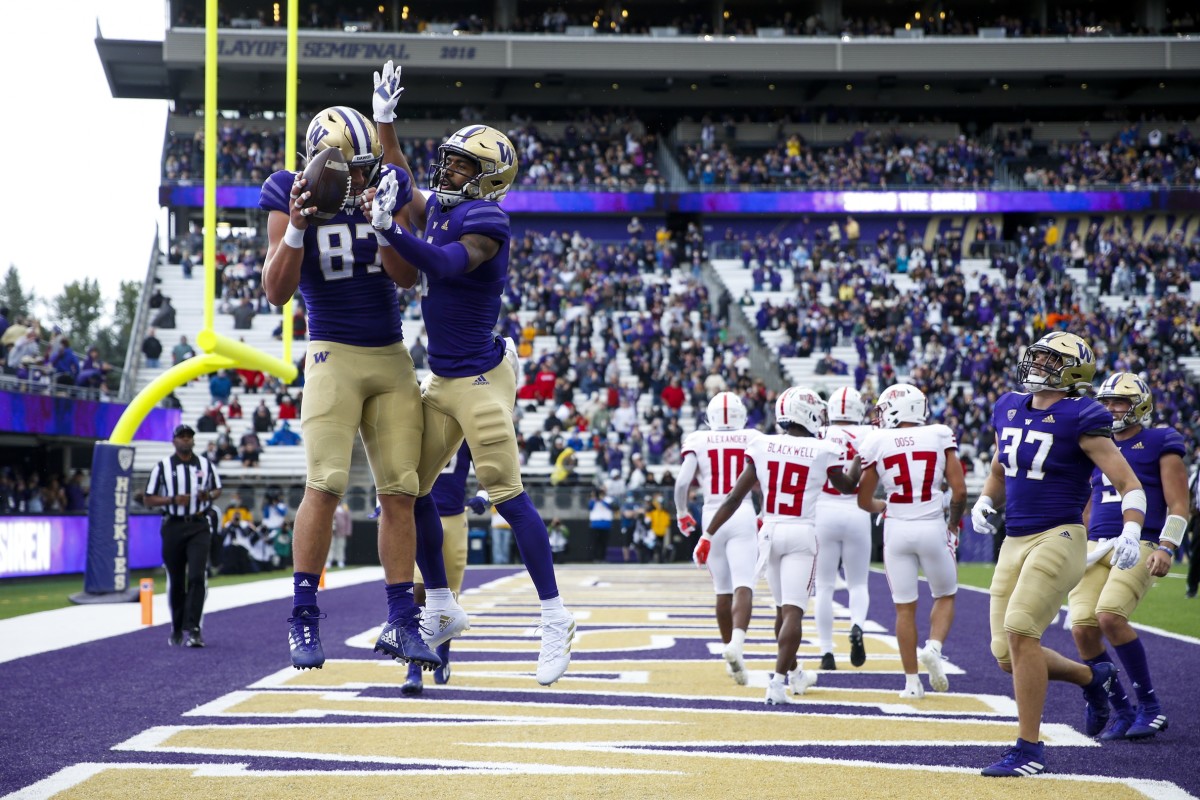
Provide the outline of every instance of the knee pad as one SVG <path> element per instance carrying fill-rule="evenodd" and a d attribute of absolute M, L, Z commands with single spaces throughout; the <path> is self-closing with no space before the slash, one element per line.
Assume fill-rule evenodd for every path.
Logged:
<path fill-rule="evenodd" d="M 1011 608 L 1005 618 L 1005 626 L 1006 631 L 1033 638 L 1040 639 L 1044 629 L 1039 627 L 1037 623 L 1027 611 Z"/>
<path fill-rule="evenodd" d="M 993 636 L 990 642 L 991 653 L 1003 670 L 1005 664 L 1009 664 L 1011 659 L 1006 633 L 1003 633 L 999 636 Z"/>
<path fill-rule="evenodd" d="M 348 470 L 329 470 L 320 476 L 312 476 L 306 482 L 306 486 L 339 497 L 343 497 L 348 485 Z"/>

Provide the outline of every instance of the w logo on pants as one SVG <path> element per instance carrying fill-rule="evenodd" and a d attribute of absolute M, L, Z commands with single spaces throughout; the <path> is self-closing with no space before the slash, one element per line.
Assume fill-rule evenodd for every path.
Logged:
<path fill-rule="evenodd" d="M 327 359 L 329 355 L 329 351 L 322 351 L 313 353 L 313 363 L 324 363 Z"/>

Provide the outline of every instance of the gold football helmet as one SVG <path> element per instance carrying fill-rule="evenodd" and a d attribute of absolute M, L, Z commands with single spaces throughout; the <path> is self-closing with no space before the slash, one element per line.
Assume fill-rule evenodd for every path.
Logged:
<path fill-rule="evenodd" d="M 349 166 L 365 168 L 366 189 L 379 183 L 383 149 L 375 127 L 363 114 L 349 107 L 335 106 L 323 110 L 313 117 L 306 134 L 306 158 L 311 159 L 320 151 L 332 147 L 340 150 Z M 346 207 L 353 207 L 361 204 L 362 192 L 351 193 Z"/>
<path fill-rule="evenodd" d="M 1153 397 L 1148 385 L 1141 378 L 1131 373 L 1123 372 L 1114 374 L 1105 380 L 1095 398 L 1102 402 L 1106 399 L 1124 400 L 1130 403 L 1130 409 L 1120 417 L 1114 416 L 1112 429 L 1116 432 L 1135 425 L 1146 425 L 1150 423 L 1153 406 Z"/>
<path fill-rule="evenodd" d="M 1078 394 L 1090 387 L 1096 370 L 1095 356 L 1087 342 L 1077 335 L 1062 331 L 1055 331 L 1044 336 L 1028 348 L 1018 367 L 1018 382 L 1029 392 L 1052 390 Z"/>
<path fill-rule="evenodd" d="M 460 129 L 450 136 L 438 149 L 439 161 L 430 165 L 428 185 L 444 207 L 452 207 L 466 199 L 482 199 L 500 202 L 516 179 L 518 165 L 515 149 L 507 136 L 494 128 L 483 125 L 472 125 Z M 447 158 L 453 154 L 469 159 L 479 166 L 479 173 L 459 190 L 445 190 L 441 188 L 443 176 L 448 167 Z"/>

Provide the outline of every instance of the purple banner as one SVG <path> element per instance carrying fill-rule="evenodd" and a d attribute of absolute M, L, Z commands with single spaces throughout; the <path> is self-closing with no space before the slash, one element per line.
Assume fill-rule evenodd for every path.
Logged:
<path fill-rule="evenodd" d="M 82 516 L 0 516 L 0 578 L 80 573 L 85 571 L 88 548 L 88 517 Z M 128 517 L 128 565 L 130 569 L 155 568 L 163 562 L 159 532 L 162 518 L 158 515 L 137 515 Z"/>
<path fill-rule="evenodd" d="M 102 440 L 108 438 L 127 406 L 119 403 L 108 403 L 57 396 L 0 391 L 0 432 L 71 436 Z M 156 408 L 143 420 L 135 435 L 139 439 L 169 440 L 180 419 L 179 410 Z"/>
<path fill-rule="evenodd" d="M 1017 212 L 1091 212 L 1096 213 L 1200 210 L 1200 192 L 1184 190 L 1075 192 L 975 191 L 715 192 L 655 193 L 553 192 L 513 190 L 504 200 L 504 209 L 510 213 L 569 214 L 639 214 L 657 212 L 744 214 L 971 214 Z M 260 186 L 222 186 L 217 189 L 217 206 L 243 208 L 258 207 Z M 160 204 L 166 206 L 203 206 L 203 186 L 160 186 Z"/>

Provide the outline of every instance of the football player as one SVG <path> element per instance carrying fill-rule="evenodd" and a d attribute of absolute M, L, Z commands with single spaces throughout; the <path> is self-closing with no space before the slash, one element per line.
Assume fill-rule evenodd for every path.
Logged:
<path fill-rule="evenodd" d="M 766 691 L 766 703 L 770 705 L 789 703 L 784 683 L 785 675 L 792 693 L 798 696 L 817 681 L 817 673 L 802 670 L 795 657 L 802 638 L 802 620 L 813 586 L 818 544 L 815 529 L 816 505 L 827 479 L 841 492 L 854 492 L 860 467 L 857 458 L 852 461 L 849 475 L 839 465 L 845 454 L 840 445 L 814 437 L 824 423 L 826 408 L 821 398 L 808 388 L 792 387 L 781 393 L 776 403 L 776 419 L 784 434 L 753 437 L 747 444 L 747 465 L 705 529 L 712 537 L 733 517 L 756 482 L 763 489 L 763 523 L 759 539 L 759 566 L 764 566 L 776 609 L 777 660 Z"/>
<path fill-rule="evenodd" d="M 307 466 L 306 492 L 296 515 L 294 535 L 294 605 L 289 632 L 292 664 L 299 669 L 320 668 L 325 661 L 319 631 L 318 582 L 329 551 L 334 512 L 347 487 L 354 437 L 361 435 L 381 503 L 379 554 L 385 577 L 389 616 L 376 649 L 401 660 L 433 667 L 440 662 L 421 637 L 419 609 L 413 604 L 414 502 L 419 486 L 417 472 L 422 436 L 421 398 L 411 357 L 404 343 L 396 286 L 409 287 L 415 282 L 397 252 L 379 246 L 360 203 L 379 179 L 383 149 L 372 125 L 359 111 L 341 106 L 324 109 L 313 118 L 305 136 L 308 159 L 327 148 L 339 148 L 349 166 L 351 192 L 345 207 L 329 220 L 318 219 L 300 173 L 278 171 L 266 179 L 259 203 L 268 213 L 268 248 L 262 278 L 268 301 L 283 306 L 299 288 L 309 315 L 305 395 L 301 418 Z M 455 615 L 463 613 L 452 600 Z"/>
<path fill-rule="evenodd" d="M 1082 664 L 1041 646 L 1040 637 L 1085 571 L 1088 543 L 1081 516 L 1089 495 L 1089 476 L 1097 467 L 1119 494 L 1123 527 L 1115 547 L 1114 563 L 1123 570 L 1135 566 L 1141 552 L 1141 532 L 1147 497 L 1131 468 L 1112 441 L 1112 415 L 1101 405 L 1082 393 L 1090 388 L 1096 365 L 1092 348 L 1078 335 L 1056 330 L 1031 345 L 1018 365 L 1017 381 L 1026 391 L 1005 393 L 996 401 L 991 418 L 998 446 L 984 488 L 971 513 L 974 530 L 991 535 L 997 531 L 989 520 L 999 502 L 1005 503 L 1006 530 L 991 585 L 991 650 L 1001 668 L 1012 674 L 1018 714 L 1019 739 L 1000 759 L 982 771 L 983 775 L 1017 777 L 1037 774 L 1045 770 L 1044 744 L 1038 739 L 1048 680 L 1071 682 L 1082 687 L 1086 701 L 1085 727 L 1092 728 L 1086 717 L 1108 714 L 1106 688 L 1116 671 L 1112 663 Z"/>
<path fill-rule="evenodd" d="M 821 670 L 835 670 L 836 663 L 833 653 L 833 597 L 839 562 L 843 565 L 848 593 L 851 626 L 849 636 L 851 665 L 861 667 L 867 658 L 861 626 L 865 623 L 869 602 L 868 579 L 872 544 L 870 515 L 857 507 L 854 494 L 843 494 L 827 482 L 816 509 L 816 528 L 819 547 L 816 565 L 816 605 L 814 611 L 818 633 L 819 648 L 822 653 Z M 847 468 L 857 453 L 858 446 L 869 429 L 862 424 L 867 409 L 860 393 L 851 387 L 842 387 L 832 393 L 827 403 L 828 425 L 819 436 L 844 448 L 846 455 L 840 466 Z"/>
<path fill-rule="evenodd" d="M 747 495 L 728 521 L 715 536 L 704 532 L 695 548 L 693 557 L 697 564 L 708 567 L 716 596 L 715 613 L 724 648 L 723 655 L 730 675 L 738 685 L 745 685 L 747 680 L 743 655 L 743 648 L 753 606 L 753 587 L 756 579 L 757 541 L 757 520 L 751 500 Z M 733 392 L 719 392 L 707 405 L 708 430 L 695 431 L 686 437 L 682 447 L 683 461 L 675 483 L 674 495 L 679 529 L 687 537 L 699 526 L 687 511 L 687 495 L 694 478 L 698 478 L 704 498 L 702 520 L 708 521 L 730 492 L 734 482 L 743 470 L 746 446 L 757 431 L 745 429 L 747 411 L 741 399 Z"/>
<path fill-rule="evenodd" d="M 925 692 L 918 675 L 918 662 L 926 667 L 933 690 L 947 691 L 949 684 L 941 663 L 941 649 L 954 619 L 957 584 L 956 553 L 958 524 L 966 507 L 966 488 L 953 431 L 941 424 L 925 425 L 929 407 L 925 395 L 912 384 L 895 384 L 882 393 L 874 409 L 875 424 L 881 429 L 869 433 L 860 449 L 863 470 L 858 491 L 858 506 L 866 512 L 885 515 L 884 561 L 896 611 L 896 636 L 906 680 L 900 698 L 922 698 Z M 919 570 L 925 574 L 934 601 L 930 616 L 930 633 L 925 646 L 918 652 L 916 614 Z M 935 489 L 944 478 L 952 490 L 948 521 L 943 515 L 941 493 Z M 882 481 L 884 499 L 875 499 L 875 490 Z"/>
<path fill-rule="evenodd" d="M 431 378 L 423 392 L 424 428 L 418 472 L 419 491 L 415 509 L 418 532 L 417 559 L 428 586 L 445 586 L 444 569 L 438 574 L 432 555 L 441 552 L 443 536 L 437 509 L 429 494 L 435 480 L 465 438 L 471 450 L 478 479 L 502 517 L 511 525 L 516 543 L 541 601 L 542 635 L 536 678 L 543 686 L 556 682 L 568 667 L 576 621 L 564 607 L 556 581 L 547 527 L 523 487 L 513 417 L 518 369 L 515 345 L 493 333 L 509 273 L 510 223 L 500 204 L 518 175 L 516 150 L 503 132 L 477 123 L 458 129 L 438 148 L 438 160 L 430 166 L 428 198 L 418 190 L 392 124 L 400 91 L 400 70 L 388 62 L 376 77 L 375 114 L 387 159 L 401 168 L 387 171 L 369 204 L 371 219 L 384 250 L 392 249 L 409 268 L 413 283 L 420 279 Z M 430 606 L 425 624 L 436 632 L 440 618 Z"/>
<path fill-rule="evenodd" d="M 1121 532 L 1120 498 L 1102 473 L 1093 470 L 1090 499 L 1083 515 L 1088 528 L 1089 565 L 1080 583 L 1071 591 L 1068 599 L 1073 636 L 1081 658 L 1089 665 L 1113 662 L 1102 640 L 1111 642 L 1136 691 L 1138 702 L 1136 711 L 1131 705 L 1118 677 L 1114 677 L 1108 694 L 1114 713 L 1105 729 L 1086 731 L 1104 740 L 1149 738 L 1168 726 L 1155 692 L 1143 646 L 1128 619 L 1156 578 L 1167 574 L 1186 527 L 1188 508 L 1187 470 L 1182 459 L 1187 449 L 1183 439 L 1173 428 L 1151 428 L 1153 398 L 1147 383 L 1131 373 L 1116 373 L 1103 382 L 1096 399 L 1111 413 L 1114 440 L 1143 486 L 1147 505 L 1137 568 L 1114 569 L 1114 545 Z M 1103 724 L 1099 714 L 1092 725 Z"/>
<path fill-rule="evenodd" d="M 443 560 L 450 590 L 456 597 L 461 591 L 462 581 L 468 555 L 468 527 L 466 509 L 477 515 L 486 514 L 491 505 L 486 490 L 480 490 L 464 502 L 467 479 L 471 464 L 470 451 L 465 441 L 433 484 L 431 495 L 438 512 L 443 532 Z M 436 652 L 442 664 L 433 671 L 434 683 L 441 685 L 448 683 L 451 675 L 450 656 L 451 642 L 447 640 L 436 646 Z M 423 692 L 422 671 L 418 665 L 410 663 L 406 681 L 401 688 L 402 694 L 415 695 Z M 415 576 L 415 598 L 418 605 L 425 606 L 427 601 L 423 577 L 418 570 Z"/>

